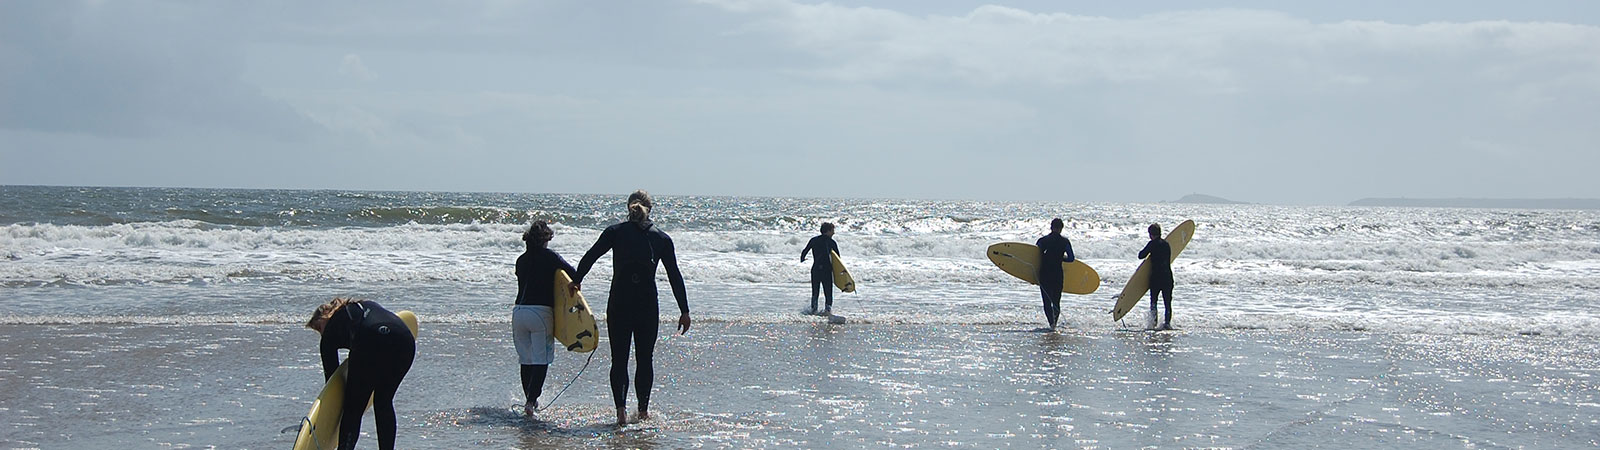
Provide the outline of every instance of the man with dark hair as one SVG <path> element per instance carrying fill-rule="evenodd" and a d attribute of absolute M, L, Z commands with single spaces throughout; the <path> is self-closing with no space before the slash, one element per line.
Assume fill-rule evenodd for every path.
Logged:
<path fill-rule="evenodd" d="M 810 312 L 814 314 L 830 315 L 833 298 L 833 276 L 834 268 L 832 262 L 831 253 L 838 253 L 838 246 L 832 237 L 834 233 L 834 224 L 824 222 L 821 226 L 820 235 L 811 239 L 803 250 L 801 256 L 801 262 L 805 261 L 808 252 L 813 252 L 815 256 L 810 278 L 812 289 Z M 824 309 L 818 310 L 817 300 L 820 292 L 825 292 L 826 301 Z"/>
<path fill-rule="evenodd" d="M 1044 313 L 1051 329 L 1056 328 L 1060 314 L 1060 302 L 1064 281 L 1063 262 L 1069 263 L 1076 260 L 1069 240 L 1061 234 L 1065 224 L 1061 219 L 1055 218 L 1050 223 L 1050 233 L 1040 238 L 1036 243 L 1041 253 L 1037 277 L 1042 296 Z"/>
<path fill-rule="evenodd" d="M 1160 237 L 1161 229 L 1160 224 L 1152 224 L 1148 229 L 1150 240 L 1137 256 L 1142 259 L 1148 257 L 1151 269 L 1149 277 L 1150 307 L 1150 318 L 1155 318 L 1157 314 L 1157 299 L 1158 293 L 1164 297 L 1165 311 L 1164 319 L 1156 330 L 1170 330 L 1172 317 L 1171 304 L 1172 291 L 1174 286 L 1174 279 L 1171 267 L 1172 251 L 1170 244 Z"/>

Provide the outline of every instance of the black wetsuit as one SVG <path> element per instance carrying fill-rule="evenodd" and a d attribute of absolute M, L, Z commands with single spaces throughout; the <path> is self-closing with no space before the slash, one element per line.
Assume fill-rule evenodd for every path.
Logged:
<path fill-rule="evenodd" d="M 1164 296 L 1165 311 L 1163 324 L 1170 324 L 1171 318 L 1171 298 L 1174 285 L 1174 279 L 1171 267 L 1172 253 L 1170 244 L 1162 239 L 1153 239 L 1138 254 L 1139 258 L 1144 259 L 1148 256 L 1152 269 L 1149 276 L 1149 290 L 1151 297 L 1150 307 L 1153 313 L 1157 308 L 1157 294 Z"/>
<path fill-rule="evenodd" d="M 580 261 L 575 281 L 581 282 L 599 257 L 609 251 L 613 253 L 613 276 L 611 282 L 606 321 L 612 355 L 611 382 L 615 405 L 620 410 L 624 407 L 628 386 L 626 368 L 630 340 L 634 346 L 637 361 L 635 377 L 636 391 L 641 410 L 646 410 L 653 380 L 653 351 L 659 328 L 659 308 L 655 275 L 658 263 L 665 268 L 681 314 L 689 314 L 685 285 L 676 260 L 674 246 L 670 237 L 647 220 L 642 222 L 623 222 L 606 228 Z"/>
<path fill-rule="evenodd" d="M 360 423 L 369 398 L 373 407 L 380 449 L 390 450 L 394 448 L 397 425 L 393 402 L 398 387 L 411 367 L 416 351 L 415 340 L 408 326 L 395 314 L 370 301 L 351 302 L 334 312 L 321 333 L 320 350 L 326 379 L 331 377 L 339 365 L 338 348 L 350 349 L 345 364 L 349 364 L 340 426 L 339 449 L 354 449 L 360 430 Z"/>
<path fill-rule="evenodd" d="M 1036 243 L 1041 252 L 1038 279 L 1043 301 L 1043 308 L 1049 325 L 1053 328 L 1057 325 L 1060 313 L 1060 301 L 1064 279 L 1062 263 L 1075 261 L 1075 256 L 1071 247 L 1070 240 L 1058 233 L 1054 232 L 1039 239 Z"/>
<path fill-rule="evenodd" d="M 554 306 L 554 279 L 556 270 L 565 270 L 571 278 L 577 271 L 557 253 L 547 248 L 530 248 L 516 260 L 516 273 L 518 280 L 518 291 L 515 305 Z M 520 380 L 526 397 L 530 402 L 542 395 L 542 387 L 547 376 L 548 365 L 542 364 L 520 365 Z"/>
<path fill-rule="evenodd" d="M 829 252 L 838 253 L 837 243 L 829 236 L 824 234 L 812 238 L 802 252 L 802 261 L 808 252 L 812 252 L 813 262 L 810 281 L 812 286 L 811 311 L 817 311 L 817 302 L 819 293 L 826 292 L 826 308 L 830 311 L 833 298 L 833 274 L 834 270 Z"/>

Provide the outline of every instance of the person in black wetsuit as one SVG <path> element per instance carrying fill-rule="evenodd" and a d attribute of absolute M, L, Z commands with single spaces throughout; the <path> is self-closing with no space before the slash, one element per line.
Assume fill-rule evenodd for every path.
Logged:
<path fill-rule="evenodd" d="M 331 302 L 318 306 L 306 326 L 321 333 L 320 350 L 326 380 L 332 377 L 339 365 L 338 349 L 348 349 L 346 381 L 339 432 L 339 449 L 354 449 L 359 435 L 362 416 L 370 397 L 375 419 L 380 449 L 391 450 L 395 448 L 397 421 L 393 403 L 398 387 L 411 367 L 416 351 L 414 335 L 404 321 L 375 302 L 336 297 Z"/>
<path fill-rule="evenodd" d="M 825 315 L 831 314 L 831 305 L 833 301 L 833 274 L 834 270 L 829 252 L 838 253 L 838 246 L 832 237 L 834 233 L 834 224 L 824 222 L 821 226 L 820 235 L 812 238 L 802 252 L 800 261 L 805 262 L 807 253 L 815 251 L 810 281 L 812 286 L 812 291 L 810 312 Z M 817 303 L 819 292 L 826 292 L 826 298 L 825 309 L 819 310 Z"/>
<path fill-rule="evenodd" d="M 1042 296 L 1044 313 L 1051 329 L 1057 326 L 1060 313 L 1060 302 L 1064 280 L 1062 262 L 1075 262 L 1075 257 L 1069 240 L 1061 234 L 1064 227 L 1062 220 L 1057 217 L 1050 222 L 1051 232 L 1035 242 L 1041 253 L 1037 277 Z"/>
<path fill-rule="evenodd" d="M 1172 316 L 1171 301 L 1174 279 L 1171 267 L 1172 253 L 1170 244 L 1160 237 L 1161 231 L 1159 224 L 1153 224 L 1148 228 L 1150 240 L 1144 248 L 1139 252 L 1138 257 L 1143 259 L 1148 257 L 1152 269 L 1149 276 L 1150 308 L 1151 317 L 1155 317 L 1157 310 L 1157 298 L 1158 294 L 1164 297 L 1165 311 L 1164 319 L 1157 329 L 1164 330 L 1170 330 Z"/>
<path fill-rule="evenodd" d="M 536 411 L 549 366 L 554 359 L 554 278 L 557 271 L 566 271 L 569 277 L 576 277 L 576 270 L 558 254 L 546 247 L 553 236 L 553 230 L 543 220 L 534 222 L 522 236 L 527 249 L 516 261 L 516 273 L 518 281 L 518 292 L 512 314 L 513 340 L 519 358 L 521 381 L 526 400 L 523 413 L 530 416 Z"/>
<path fill-rule="evenodd" d="M 613 252 L 613 271 L 606 317 L 612 360 L 610 378 L 619 425 L 626 425 L 625 407 L 628 384 L 626 368 L 630 343 L 634 346 L 637 362 L 635 375 L 636 389 L 639 405 L 637 420 L 648 420 L 648 404 L 653 378 L 653 353 L 659 325 L 659 308 L 655 276 L 658 265 L 665 267 L 680 314 L 677 326 L 681 334 L 687 333 L 691 324 L 684 282 L 677 263 L 673 242 L 669 236 L 654 226 L 649 216 L 653 203 L 647 191 L 639 190 L 630 195 L 627 204 L 629 220 L 607 227 L 581 260 L 570 289 L 578 290 L 582 281 L 598 258 L 608 252 Z"/>

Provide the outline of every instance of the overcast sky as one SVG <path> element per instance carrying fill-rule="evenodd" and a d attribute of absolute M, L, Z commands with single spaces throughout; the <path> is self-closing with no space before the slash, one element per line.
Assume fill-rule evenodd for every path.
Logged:
<path fill-rule="evenodd" d="M 0 184 L 625 193 L 639 187 L 664 194 L 1158 202 L 1197 192 L 1265 204 L 1341 204 L 1363 197 L 1600 198 L 1600 1 L 1003 1 L 535 1 L 187 1 L 183 2 L 0 0 Z"/>

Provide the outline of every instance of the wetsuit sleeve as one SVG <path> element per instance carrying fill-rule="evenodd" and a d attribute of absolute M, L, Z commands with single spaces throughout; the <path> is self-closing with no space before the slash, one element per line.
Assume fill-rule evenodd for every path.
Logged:
<path fill-rule="evenodd" d="M 806 257 L 808 252 L 811 252 L 817 240 L 813 239 L 808 242 L 806 246 L 802 251 L 801 256 L 801 260 L 804 261 Z"/>
<path fill-rule="evenodd" d="M 830 246 L 833 253 L 843 255 L 839 251 L 836 241 L 831 241 L 830 239 Z"/>
<path fill-rule="evenodd" d="M 1075 255 L 1073 251 L 1070 239 L 1063 238 L 1065 245 L 1064 262 L 1070 263 L 1075 261 Z"/>
<path fill-rule="evenodd" d="M 348 348 L 349 344 L 348 340 L 350 323 L 345 314 L 336 313 L 329 320 L 321 333 L 320 350 L 326 380 L 330 378 L 339 366 L 338 349 L 343 348 Z"/>
<path fill-rule="evenodd" d="M 664 254 L 661 260 L 664 267 L 667 273 L 672 290 L 681 314 L 688 314 L 689 310 L 687 300 L 686 287 L 677 262 L 676 258 L 674 245 L 671 239 L 663 234 Z"/>
<path fill-rule="evenodd" d="M 1140 259 L 1144 259 L 1153 252 L 1154 241 L 1152 240 L 1139 252 L 1138 257 Z"/>
<path fill-rule="evenodd" d="M 559 254 L 555 254 L 555 259 L 558 269 L 566 271 L 569 276 L 577 280 L 577 272 L 575 268 L 562 258 Z"/>
<path fill-rule="evenodd" d="M 584 278 L 598 258 L 613 248 L 613 241 L 612 228 L 606 228 L 602 233 L 595 243 L 585 254 L 581 260 L 575 275 L 573 277 L 575 283 L 581 283 Z"/>

